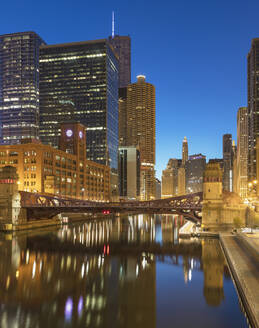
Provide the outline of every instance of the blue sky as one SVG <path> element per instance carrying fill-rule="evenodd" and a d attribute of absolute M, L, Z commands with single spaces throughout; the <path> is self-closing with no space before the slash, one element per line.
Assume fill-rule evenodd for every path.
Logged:
<path fill-rule="evenodd" d="M 252 38 L 259 37 L 259 1 L 224 0 L 190 0 L 174 1 L 167 0 L 95 1 L 81 0 L 69 1 L 65 0 L 25 1 L 13 1 L 1 1 L 0 34 L 30 30 L 36 31 L 48 44 L 104 38 L 111 34 L 111 11 L 115 10 L 115 33 L 122 35 L 130 35 L 132 39 L 132 82 L 136 82 L 136 75 L 145 73 L 147 82 L 154 84 L 156 88 L 156 150 L 157 174 L 159 178 L 169 158 L 181 156 L 181 145 L 183 137 L 187 136 L 190 154 L 203 153 L 209 158 L 222 157 L 222 134 L 231 132 L 236 140 L 236 109 L 247 104 L 246 87 L 246 56 L 250 48 Z"/>

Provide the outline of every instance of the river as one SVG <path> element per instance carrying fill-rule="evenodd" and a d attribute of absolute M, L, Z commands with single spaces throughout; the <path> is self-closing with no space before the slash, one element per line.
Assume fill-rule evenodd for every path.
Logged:
<path fill-rule="evenodd" d="M 178 239 L 179 228 L 184 223 L 182 219 L 171 215 L 158 216 L 150 215 L 124 215 L 115 217 L 108 216 L 94 220 L 56 227 L 20 232 L 16 234 L 1 234 L 0 239 L 0 328 L 83 327 L 140 328 L 199 327 L 248 327 L 245 316 L 241 309 L 240 303 L 218 240 L 214 239 Z"/>

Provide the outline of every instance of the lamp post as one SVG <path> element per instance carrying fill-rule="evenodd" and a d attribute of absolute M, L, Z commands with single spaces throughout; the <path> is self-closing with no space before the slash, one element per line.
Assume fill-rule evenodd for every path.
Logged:
<path fill-rule="evenodd" d="M 85 188 L 83 188 L 81 189 L 82 201 L 84 198 L 84 194 Z"/>

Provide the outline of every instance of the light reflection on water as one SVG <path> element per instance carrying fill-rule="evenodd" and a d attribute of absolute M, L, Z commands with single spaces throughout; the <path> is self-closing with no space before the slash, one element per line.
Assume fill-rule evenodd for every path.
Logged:
<path fill-rule="evenodd" d="M 192 327 L 194 322 L 200 327 L 246 327 L 244 315 L 239 309 L 238 300 L 224 258 L 217 240 L 179 240 L 178 234 L 179 228 L 183 223 L 183 219 L 171 216 L 157 216 L 139 215 L 117 217 L 112 219 L 96 220 L 55 229 L 28 233 L 22 233 L 17 236 L 3 236 L 0 240 L 0 326 L 25 328 L 34 327 L 177 327 Z"/>

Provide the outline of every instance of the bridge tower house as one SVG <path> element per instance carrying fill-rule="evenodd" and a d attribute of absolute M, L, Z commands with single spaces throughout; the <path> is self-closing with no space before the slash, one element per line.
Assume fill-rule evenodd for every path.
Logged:
<path fill-rule="evenodd" d="M 203 227 L 207 230 L 218 230 L 221 223 L 222 211 L 223 206 L 222 193 L 222 171 L 218 163 L 208 163 L 205 170 L 203 180 L 203 198 L 202 217 L 202 221 Z"/>
<path fill-rule="evenodd" d="M 16 168 L 11 166 L 4 166 L 0 172 L 0 222 L 2 225 L 4 230 L 11 230 L 13 224 L 18 224 L 20 220 L 19 215 L 20 217 L 21 206 L 20 202 L 21 198 L 20 194 L 18 191 L 18 175 L 16 172 Z"/>

